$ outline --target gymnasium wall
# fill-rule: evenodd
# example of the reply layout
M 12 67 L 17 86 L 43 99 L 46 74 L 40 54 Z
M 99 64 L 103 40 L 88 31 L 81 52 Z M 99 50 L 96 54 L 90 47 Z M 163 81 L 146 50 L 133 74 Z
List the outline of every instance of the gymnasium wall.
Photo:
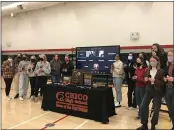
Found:
M 69 2 L 64 4 L 60 4 L 48 8 L 31 11 L 27 12 L 23 12 L 12 17 L 8 16 L 4 16 L 2 19 L 2 51 L 23 50 L 29 50 L 52 49 L 58 49 L 73 48 L 78 46 L 119 45 L 123 48 L 127 46 L 143 46 L 150 45 L 155 42 L 165 45 L 173 45 L 173 2 Z M 130 32 L 140 32 L 140 41 L 130 41 Z

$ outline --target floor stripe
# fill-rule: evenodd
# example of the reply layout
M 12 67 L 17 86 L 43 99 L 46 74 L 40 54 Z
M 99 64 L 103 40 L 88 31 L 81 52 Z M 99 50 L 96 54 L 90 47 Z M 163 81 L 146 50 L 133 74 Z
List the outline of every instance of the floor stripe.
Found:
M 52 124 L 54 124 L 62 120 L 67 117 L 69 116 L 67 115 L 65 115 L 65 116 L 53 122 Z M 44 130 L 48 127 L 46 126 L 41 129 L 42 130 Z
M 31 121 L 41 117 L 51 112 L 46 112 L 48 113 L 45 113 L 41 115 L 28 120 L 21 123 L 10 128 L 7 129 L 13 129 L 19 126 L 27 123 Z
M 78 129 L 88 122 L 90 120 L 85 120 L 85 121 L 75 128 L 76 129 Z

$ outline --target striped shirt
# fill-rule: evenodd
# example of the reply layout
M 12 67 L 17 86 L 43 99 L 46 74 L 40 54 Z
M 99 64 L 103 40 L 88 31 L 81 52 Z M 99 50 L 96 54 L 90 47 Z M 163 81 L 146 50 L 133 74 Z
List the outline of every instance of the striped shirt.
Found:
M 3 77 L 6 78 L 13 78 L 15 73 L 15 69 L 13 61 L 11 63 L 7 60 L 3 62 L 2 67 Z

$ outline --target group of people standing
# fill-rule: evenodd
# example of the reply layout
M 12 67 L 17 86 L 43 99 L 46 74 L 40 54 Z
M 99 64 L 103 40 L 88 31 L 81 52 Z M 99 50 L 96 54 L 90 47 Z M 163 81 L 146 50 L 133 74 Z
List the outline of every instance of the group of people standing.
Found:
M 53 84 L 60 83 L 61 78 L 67 76 L 71 76 L 72 74 L 72 70 L 75 68 L 70 60 L 68 55 L 66 55 L 63 62 L 60 59 L 58 54 L 55 54 L 53 58 L 54 59 L 49 62 L 47 60 L 47 56 L 43 54 L 38 56 L 38 58 L 37 59 L 34 55 L 30 57 L 30 59 L 27 58 L 29 57 L 25 54 L 18 54 L 14 60 L 11 56 L 7 57 L 9 58 L 3 62 L 2 67 L 2 72 L 6 87 L 5 86 L 5 91 L 7 98 L 7 100 L 11 100 L 10 93 L 12 82 L 14 81 L 16 85 L 16 94 L 14 98 L 19 98 L 22 102 L 25 98 L 29 98 L 27 96 L 27 92 L 29 84 L 30 82 L 31 90 L 30 98 L 37 103 L 38 99 L 42 99 L 42 96 L 44 91 L 44 87 L 47 83 L 48 78 L 51 74 L 51 79 Z M 40 91 L 40 98 L 38 98 L 38 95 Z
M 115 61 L 113 65 L 113 67 L 111 67 L 111 71 L 113 75 L 113 84 L 116 90 L 116 101 L 117 101 L 115 105 L 116 107 L 120 107 L 121 106 L 122 96 L 121 88 L 123 80 L 126 76 L 126 79 L 128 83 L 128 109 L 131 110 L 135 108 L 138 106 L 139 110 L 137 117 L 134 118 L 140 120 L 141 120 L 142 126 L 136 129 L 139 130 L 148 130 L 149 105 L 152 100 L 153 104 L 153 112 L 154 110 L 153 116 L 151 122 L 151 130 L 155 130 L 155 126 L 158 124 L 159 112 L 160 111 L 162 98 L 165 97 L 166 104 L 168 108 L 170 117 L 172 121 L 173 126 L 174 124 L 174 55 L 174 50 L 169 50 L 171 51 L 165 52 L 164 49 L 158 44 L 156 43 L 152 45 L 150 59 L 148 60 L 147 56 L 144 52 L 140 53 L 139 54 L 137 58 L 134 53 L 129 53 L 127 58 L 127 62 L 123 63 L 120 59 L 118 53 L 115 57 Z M 171 129 L 174 130 L 174 128 Z

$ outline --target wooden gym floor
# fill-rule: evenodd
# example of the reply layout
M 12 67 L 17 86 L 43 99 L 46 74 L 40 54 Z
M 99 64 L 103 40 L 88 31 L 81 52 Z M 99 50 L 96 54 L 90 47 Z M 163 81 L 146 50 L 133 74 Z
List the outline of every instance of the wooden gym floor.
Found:
M 41 109 L 41 102 L 36 103 L 32 102 L 29 98 L 23 101 L 19 101 L 18 99 L 12 99 L 11 101 L 7 101 L 6 99 L 3 80 L 1 80 L 2 82 L 2 87 L 1 85 L 2 91 L 2 123 L 2 129 L 135 129 L 141 125 L 139 120 L 134 120 L 134 117 L 138 116 L 137 115 L 137 109 L 133 110 L 128 110 L 127 107 L 127 87 L 123 87 L 122 89 L 123 93 L 123 99 L 122 106 L 121 108 L 117 108 L 116 111 L 118 115 L 114 116 L 109 119 L 110 120 L 109 124 L 103 124 L 99 122 L 94 122 L 96 121 L 75 117 L 71 116 L 67 116 L 64 114 L 57 113 L 51 112 L 46 112 L 42 110 Z M 169 119 L 168 114 L 161 112 L 160 113 L 159 119 L 159 123 L 157 126 L 158 129 L 171 129 L 172 125 L 169 121 Z M 44 126 L 49 123 L 54 123 L 56 124 L 52 127 L 46 127 Z M 12 84 L 11 96 L 14 97 L 15 93 L 13 85 Z M 149 129 L 150 127 L 150 119 L 149 121 Z M 114 90 L 114 94 L 115 96 L 115 92 Z M 165 109 L 167 108 L 162 108 Z

